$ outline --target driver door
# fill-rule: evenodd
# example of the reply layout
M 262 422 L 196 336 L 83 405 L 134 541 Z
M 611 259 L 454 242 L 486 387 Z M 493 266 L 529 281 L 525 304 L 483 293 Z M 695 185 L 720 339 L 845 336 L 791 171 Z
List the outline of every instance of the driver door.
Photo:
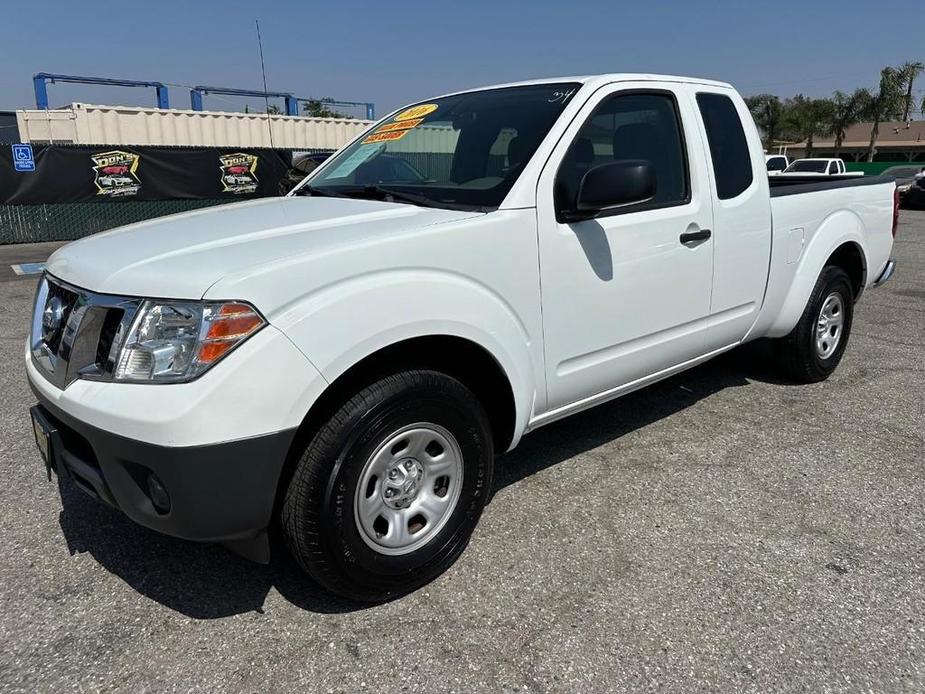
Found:
M 601 89 L 585 105 L 555 149 L 541 175 L 537 191 L 538 226 L 548 403 L 552 415 L 601 400 L 703 354 L 710 310 L 713 263 L 712 208 L 705 157 L 687 86 L 674 84 L 653 88 L 653 82 L 611 84 Z M 577 222 L 564 221 L 561 210 L 575 204 L 582 176 L 592 167 L 614 160 L 648 160 L 655 170 L 657 189 L 652 199 L 599 213 L 596 218 Z

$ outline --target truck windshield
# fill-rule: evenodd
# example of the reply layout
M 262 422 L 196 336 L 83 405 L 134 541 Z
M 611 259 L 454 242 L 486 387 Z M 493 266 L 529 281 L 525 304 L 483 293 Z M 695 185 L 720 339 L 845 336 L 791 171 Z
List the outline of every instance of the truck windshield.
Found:
M 552 83 L 546 84 L 484 90 L 435 99 L 406 108 L 389 118 L 331 159 L 309 182 L 295 190 L 299 194 L 362 197 L 453 209 L 489 210 L 498 207 L 560 114 L 581 85 L 577 83 Z
M 828 160 L 800 160 L 791 164 L 786 170 L 786 172 L 819 173 L 825 173 L 828 165 Z

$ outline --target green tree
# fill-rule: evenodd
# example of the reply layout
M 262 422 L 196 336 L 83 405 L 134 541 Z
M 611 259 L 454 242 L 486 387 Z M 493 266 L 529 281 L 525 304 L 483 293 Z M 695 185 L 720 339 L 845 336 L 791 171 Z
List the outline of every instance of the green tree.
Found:
M 834 153 L 836 157 L 840 156 L 840 151 L 848 128 L 860 122 L 864 116 L 864 107 L 870 100 L 870 93 L 864 89 L 857 89 L 850 95 L 837 90 L 830 99 L 831 107 L 828 121 L 823 124 L 822 135 L 834 137 Z
M 784 102 L 785 116 L 784 120 L 787 130 L 797 139 L 806 141 L 804 157 L 812 157 L 815 137 L 826 133 L 834 111 L 834 103 L 827 99 L 812 99 L 799 94 Z
M 872 122 L 869 144 L 866 155 L 866 161 L 872 162 L 877 152 L 877 143 L 879 136 L 879 129 L 882 122 L 899 118 L 903 111 L 905 99 L 904 84 L 900 70 L 892 67 L 887 67 L 882 70 L 878 87 L 876 92 L 870 93 L 863 108 L 863 117 Z
M 328 103 L 331 99 L 310 99 L 303 102 L 302 109 L 306 116 L 324 118 L 349 118 L 349 116 L 330 108 Z
M 778 96 L 770 94 L 758 94 L 745 99 L 747 105 L 756 124 L 764 136 L 764 144 L 766 151 L 772 152 L 775 142 L 781 141 L 784 124 L 784 107 Z
M 899 73 L 901 82 L 905 91 L 902 120 L 907 121 L 909 120 L 913 107 L 913 89 L 914 83 L 917 78 L 925 69 L 925 64 L 918 61 L 908 61 L 897 69 Z M 925 111 L 925 102 L 924 100 L 920 110 Z

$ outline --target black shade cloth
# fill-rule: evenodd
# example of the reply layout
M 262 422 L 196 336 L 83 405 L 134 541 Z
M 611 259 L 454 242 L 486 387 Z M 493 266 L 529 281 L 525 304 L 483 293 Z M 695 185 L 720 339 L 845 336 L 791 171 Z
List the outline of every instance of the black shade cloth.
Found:
M 136 146 L 103 146 L 43 145 L 33 144 L 35 172 L 16 172 L 10 145 L 0 145 L 0 204 L 43 204 L 76 202 L 134 200 L 139 201 L 226 198 L 230 200 L 279 195 L 291 166 L 291 151 L 270 149 L 208 148 L 179 148 Z

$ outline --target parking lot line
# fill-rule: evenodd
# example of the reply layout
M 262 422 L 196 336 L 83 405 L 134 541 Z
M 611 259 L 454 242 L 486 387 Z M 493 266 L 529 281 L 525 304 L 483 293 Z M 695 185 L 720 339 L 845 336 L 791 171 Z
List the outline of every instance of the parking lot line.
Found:
M 29 262 L 25 263 L 13 264 L 9 266 L 16 275 L 26 275 L 41 274 L 45 268 L 45 262 Z

